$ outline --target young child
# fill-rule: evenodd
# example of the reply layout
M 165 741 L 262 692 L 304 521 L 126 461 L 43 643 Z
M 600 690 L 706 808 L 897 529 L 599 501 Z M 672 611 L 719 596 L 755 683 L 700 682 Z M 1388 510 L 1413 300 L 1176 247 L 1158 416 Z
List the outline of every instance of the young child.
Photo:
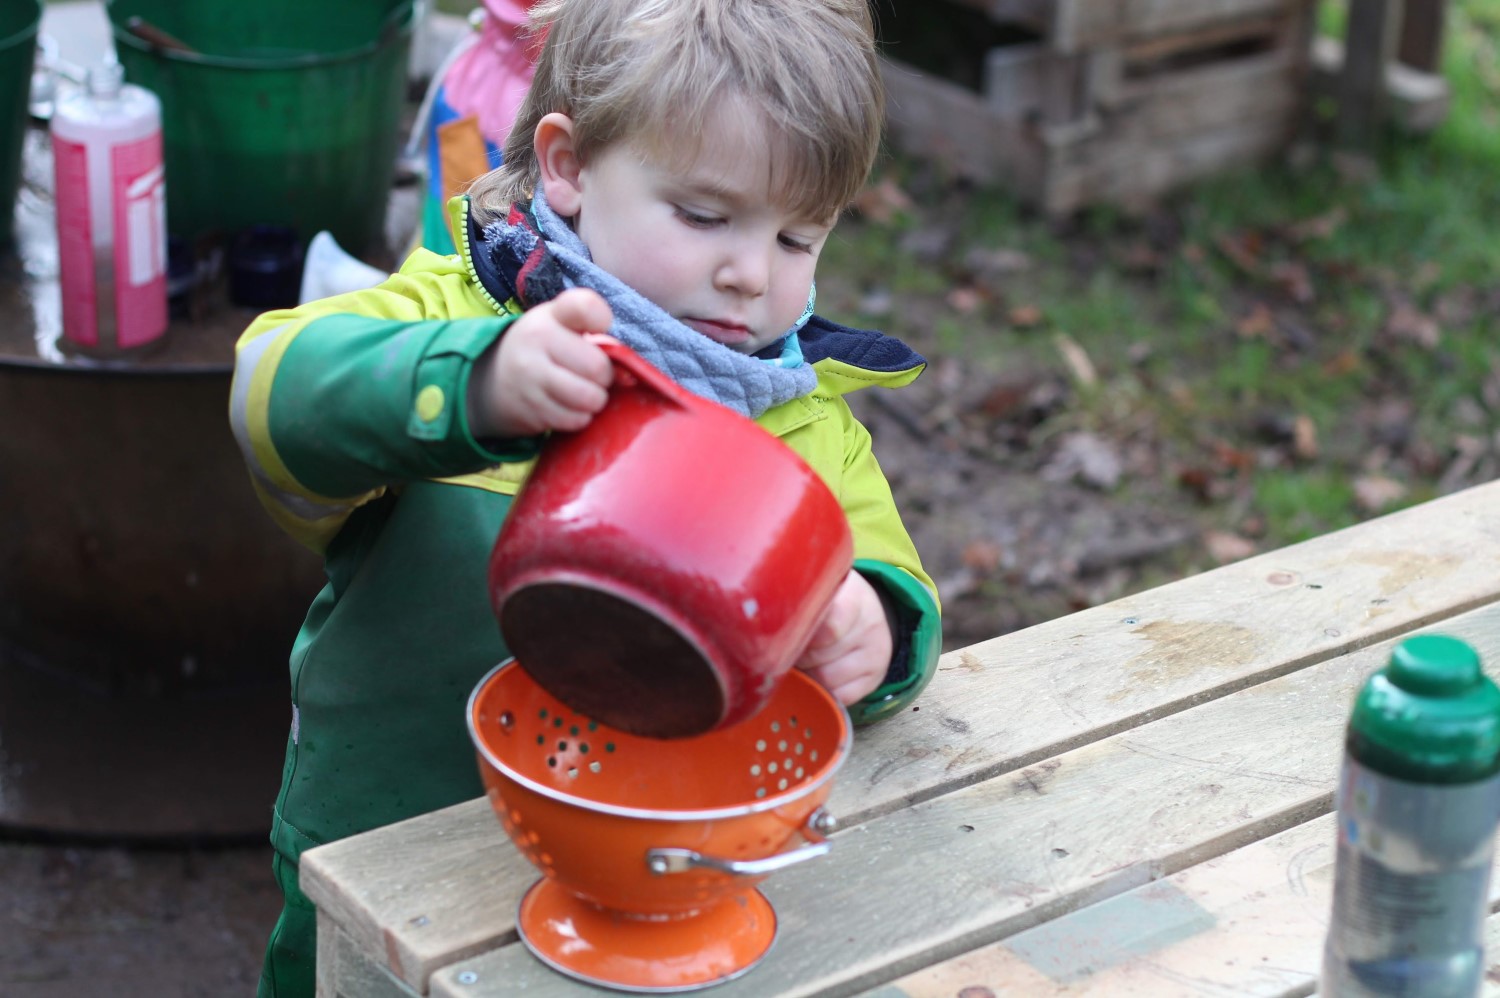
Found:
M 501 522 L 546 433 L 581 429 L 606 404 L 612 364 L 584 332 L 609 331 L 690 389 L 740 411 L 802 455 L 840 498 L 853 533 L 856 560 L 800 663 L 866 723 L 901 710 L 929 681 L 940 648 L 939 607 L 862 428 L 842 396 L 866 385 L 903 386 L 925 363 L 898 340 L 828 322 L 812 313 L 815 263 L 837 217 L 865 181 L 877 150 L 884 107 L 866 0 L 542 0 L 532 18 L 547 39 L 499 168 L 450 205 L 460 253 L 445 257 L 419 250 L 382 286 L 260 316 L 240 339 L 230 417 L 263 502 L 282 527 L 325 557 L 328 584 L 316 598 L 291 652 L 292 719 L 283 779 L 273 818 L 274 868 L 287 901 L 269 946 L 260 994 L 303 995 L 313 991 L 314 910 L 297 886 L 298 857 L 309 847 L 483 794 L 463 718 L 464 701 L 479 678 L 507 654 L 487 599 L 486 563 Z

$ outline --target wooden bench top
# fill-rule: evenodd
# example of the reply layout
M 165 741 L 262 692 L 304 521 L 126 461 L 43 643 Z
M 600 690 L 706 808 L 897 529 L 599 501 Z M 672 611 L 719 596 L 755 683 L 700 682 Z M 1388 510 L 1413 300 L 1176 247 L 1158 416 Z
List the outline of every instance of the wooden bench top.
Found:
M 1500 676 L 1500 515 L 1500 484 L 1495 482 L 944 655 L 930 689 L 904 714 L 861 731 L 828 805 L 841 822 L 829 855 L 774 874 L 760 886 L 779 916 L 779 938 L 766 958 L 743 977 L 712 988 L 714 996 L 874 994 L 886 998 L 966 994 L 1311 994 L 1315 984 L 1329 905 L 1333 836 L 1330 813 L 1349 707 L 1359 684 L 1407 633 L 1435 629 L 1467 639 Z M 302 887 L 319 907 L 320 994 L 482 996 L 604 993 L 561 976 L 534 959 L 515 934 L 515 906 L 538 875 L 506 838 L 487 801 L 480 799 L 312 850 L 302 858 Z

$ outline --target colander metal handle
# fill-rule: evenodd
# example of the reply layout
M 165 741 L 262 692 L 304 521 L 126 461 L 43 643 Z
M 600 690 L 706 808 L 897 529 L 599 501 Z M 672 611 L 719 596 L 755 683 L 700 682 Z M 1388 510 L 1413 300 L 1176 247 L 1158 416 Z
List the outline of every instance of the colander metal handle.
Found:
M 820 807 L 810 815 L 800 832 L 809 844 L 759 860 L 729 860 L 682 848 L 655 848 L 647 851 L 646 862 L 649 870 L 656 875 L 686 872 L 695 868 L 705 868 L 740 876 L 763 876 L 792 865 L 826 854 L 832 848 L 825 836 L 837 828 L 837 820 Z

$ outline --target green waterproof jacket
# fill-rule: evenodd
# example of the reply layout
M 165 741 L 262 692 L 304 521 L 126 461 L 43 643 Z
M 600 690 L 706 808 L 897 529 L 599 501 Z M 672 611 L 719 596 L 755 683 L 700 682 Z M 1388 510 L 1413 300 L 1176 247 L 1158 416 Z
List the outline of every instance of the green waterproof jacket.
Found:
M 481 238 L 461 197 L 453 203 L 454 231 L 469 235 L 456 256 L 417 251 L 399 272 L 378 287 L 261 315 L 239 340 L 230 418 L 263 505 L 284 529 L 325 558 L 328 583 L 313 601 L 291 654 L 292 727 L 271 837 L 278 854 L 294 863 L 306 848 L 483 794 L 463 715 L 466 698 L 483 674 L 508 655 L 488 602 L 487 559 L 504 517 L 541 440 L 477 441 L 467 428 L 464 403 L 471 366 L 518 315 L 516 304 L 497 301 L 476 270 L 471 248 Z M 921 371 L 922 359 L 889 336 L 836 326 L 815 317 L 803 331 L 804 355 L 819 374 L 815 393 L 769 410 L 756 421 L 807 460 L 840 499 L 852 528 L 857 566 L 898 609 L 898 656 L 885 685 L 851 711 L 858 723 L 894 713 L 918 694 L 933 672 L 940 645 L 938 603 L 871 450 L 869 433 L 852 415 L 843 395 L 869 385 L 904 386 Z

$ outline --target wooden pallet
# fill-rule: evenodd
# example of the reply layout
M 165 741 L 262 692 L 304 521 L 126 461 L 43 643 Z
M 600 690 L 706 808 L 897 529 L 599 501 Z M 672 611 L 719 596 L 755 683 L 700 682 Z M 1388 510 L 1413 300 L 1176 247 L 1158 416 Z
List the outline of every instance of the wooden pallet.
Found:
M 961 176 L 1009 185 L 1024 199 L 1055 215 L 1102 201 L 1139 209 L 1184 182 L 1265 158 L 1283 147 L 1293 134 L 1303 107 L 1311 38 L 1312 0 L 987 0 L 952 0 L 953 5 L 981 10 L 990 20 L 1019 29 L 1020 41 L 987 51 L 977 91 L 901 63 L 899 44 L 890 47 L 884 73 L 890 94 L 889 134 L 899 149 L 939 159 Z M 942 16 L 938 4 L 928 16 Z

